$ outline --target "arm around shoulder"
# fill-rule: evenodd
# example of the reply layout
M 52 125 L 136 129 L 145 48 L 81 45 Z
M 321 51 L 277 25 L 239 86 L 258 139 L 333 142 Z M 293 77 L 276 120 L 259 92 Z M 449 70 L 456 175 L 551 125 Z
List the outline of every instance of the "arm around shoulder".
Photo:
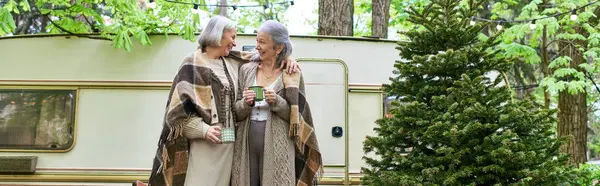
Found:
M 256 51 L 230 51 L 229 56 L 230 57 L 232 57 L 242 61 L 244 63 L 245 63 L 249 62 L 256 53 Z

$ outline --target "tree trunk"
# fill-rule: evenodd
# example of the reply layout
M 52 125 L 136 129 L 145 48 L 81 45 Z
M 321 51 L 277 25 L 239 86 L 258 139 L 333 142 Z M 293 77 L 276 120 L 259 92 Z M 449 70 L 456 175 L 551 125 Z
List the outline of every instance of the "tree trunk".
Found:
M 549 51 L 548 46 L 547 26 L 543 24 L 543 30 L 541 51 L 542 59 L 542 66 L 543 78 L 547 78 L 551 76 L 550 70 L 549 67 L 550 62 L 548 54 Z M 549 109 L 551 104 L 550 100 L 551 96 L 548 90 L 544 90 L 544 107 L 545 109 Z M 540 12 L 544 11 L 547 4 L 548 4 L 547 0 L 544 0 Z
M 561 149 L 562 151 L 571 155 L 570 163 L 576 166 L 581 163 L 585 163 L 587 159 L 586 154 L 587 128 L 586 93 L 582 93 L 573 95 L 565 91 L 559 93 L 559 107 L 560 113 L 559 117 L 558 134 L 560 136 L 565 136 L 569 137 L 568 143 L 565 144 Z
M 344 36 L 353 36 L 353 17 L 354 9 L 353 0 L 319 0 L 318 35 Z
M 543 26 L 542 45 L 542 51 L 541 49 L 542 55 L 542 65 L 543 77 L 546 78 L 551 76 L 549 66 L 550 63 L 548 55 L 548 47 L 547 26 L 545 25 Z M 545 109 L 549 109 L 551 104 L 550 100 L 551 96 L 549 91 L 548 90 L 544 90 L 544 107 Z
M 390 17 L 389 10 L 391 1 L 389 0 L 372 0 L 372 36 L 376 36 L 382 38 L 387 38 L 388 32 L 388 25 Z
M 220 0 L 219 15 L 226 17 L 227 17 L 227 11 L 228 7 L 226 7 L 227 3 L 227 0 Z
M 586 92 L 582 92 L 575 94 L 571 94 L 566 90 L 559 92 L 559 101 L 558 106 L 559 110 L 558 137 L 568 137 L 568 142 L 561 147 L 561 151 L 570 154 L 570 158 L 569 163 L 576 166 L 587 161 L 586 153 L 587 131 L 587 111 L 586 98 L 587 94 Z M 571 44 L 560 44 L 561 48 L 566 47 L 560 55 L 571 57 L 572 60 L 569 66 L 572 68 L 577 69 L 580 73 L 585 71 L 578 66 L 586 62 L 581 53 Z M 575 77 L 569 76 L 562 81 L 569 81 Z

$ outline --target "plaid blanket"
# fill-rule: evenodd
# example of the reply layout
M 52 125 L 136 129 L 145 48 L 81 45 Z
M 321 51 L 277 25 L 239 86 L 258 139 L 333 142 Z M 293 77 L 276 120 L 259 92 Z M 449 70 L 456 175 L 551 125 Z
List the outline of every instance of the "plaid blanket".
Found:
M 205 123 L 211 123 L 212 118 L 211 113 L 212 104 L 211 97 L 211 92 L 216 91 L 215 96 L 219 90 L 213 90 L 213 88 L 218 89 L 219 85 L 213 85 L 212 82 L 218 82 L 218 78 L 200 57 L 202 54 L 202 50 L 198 50 L 193 54 L 186 56 L 173 81 L 169 95 L 163 123 L 163 127 L 158 144 L 148 185 L 153 186 L 183 186 L 185 181 L 189 154 L 188 155 L 189 146 L 188 139 L 182 136 L 184 126 L 194 117 L 200 117 Z M 250 59 L 251 54 L 237 51 L 231 51 L 229 57 L 245 61 Z
M 297 186 L 301 186 L 316 185 L 314 184 L 323 172 L 323 167 L 322 158 L 320 153 L 311 115 L 310 108 L 305 96 L 303 79 L 300 73 L 295 73 L 293 74 L 285 74 L 284 79 L 285 95 L 283 96 L 291 107 L 290 110 L 290 129 L 289 134 L 294 140 L 296 148 L 296 170 Z

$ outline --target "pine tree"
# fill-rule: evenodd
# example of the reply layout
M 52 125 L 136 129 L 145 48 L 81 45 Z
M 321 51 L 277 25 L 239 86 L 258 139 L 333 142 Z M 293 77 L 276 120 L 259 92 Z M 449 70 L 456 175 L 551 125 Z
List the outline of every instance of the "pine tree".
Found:
M 559 147 L 563 141 L 556 138 L 552 128 L 556 121 L 553 115 L 555 111 L 536 108 L 531 100 L 522 100 L 512 99 L 510 89 L 503 84 L 503 78 L 490 79 L 486 74 L 493 71 L 504 72 L 508 70 L 511 61 L 502 58 L 497 47 L 498 41 L 493 37 L 482 39 L 478 37 L 485 26 L 482 22 L 471 27 L 470 18 L 476 15 L 483 1 L 469 1 L 462 5 L 456 0 L 432 0 L 429 6 L 420 12 L 414 8 L 409 11 L 409 21 L 422 27 L 408 32 L 409 41 L 399 43 L 400 56 L 408 61 L 396 61 L 395 66 L 394 77 L 390 78 L 391 84 L 384 85 L 384 92 L 398 97 L 391 112 L 394 117 L 377 120 L 376 136 L 369 136 L 364 143 L 365 153 L 375 153 L 375 158 L 364 157 L 369 167 L 364 169 L 363 185 L 555 185 L 564 181 L 569 175 L 565 166 L 566 156 L 559 153 Z M 403 153 L 403 149 L 409 149 L 408 153 Z

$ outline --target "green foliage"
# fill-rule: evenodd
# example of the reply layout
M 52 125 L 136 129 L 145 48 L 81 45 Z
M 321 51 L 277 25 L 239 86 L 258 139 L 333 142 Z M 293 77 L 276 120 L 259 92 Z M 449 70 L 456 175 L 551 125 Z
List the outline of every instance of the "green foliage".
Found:
M 372 0 L 354 0 L 354 23 L 353 27 L 354 31 L 354 36 L 371 36 L 372 34 L 372 29 L 371 31 L 372 23 Z
M 11 33 L 15 30 L 16 26 L 13 20 L 13 18 L 10 12 L 12 10 L 6 7 L 9 7 L 7 6 L 0 8 L 0 35 L 6 35 L 7 33 Z
M 483 41 L 479 40 L 484 25 L 469 26 L 470 18 L 480 10 L 483 1 L 469 1 L 461 6 L 458 1 L 446 0 L 434 0 L 423 11 L 414 8 L 406 12 L 410 15 L 407 20 L 425 29 L 406 32 L 409 42 L 399 42 L 398 49 L 402 58 L 409 61 L 396 61 L 395 66 L 394 77 L 390 78 L 391 84 L 384 85 L 385 94 L 399 96 L 390 112 L 394 117 L 377 120 L 376 136 L 369 136 L 364 143 L 365 153 L 373 153 L 376 157 L 364 157 L 369 167 L 363 168 L 364 174 L 363 185 L 561 185 L 576 176 L 566 165 L 567 156 L 558 152 L 563 140 L 556 139 L 553 130 L 555 110 L 538 109 L 531 100 L 512 100 L 510 89 L 500 85 L 502 78 L 491 79 L 484 75 L 493 71 L 506 72 L 512 64 L 498 49 L 499 39 L 493 36 Z M 532 51 L 516 47 L 512 50 Z M 411 149 L 405 154 L 402 149 Z
M 393 31 L 405 32 L 403 31 L 414 29 L 415 25 L 407 20 L 408 16 L 407 10 L 410 8 L 414 8 L 420 11 L 424 9 L 425 5 L 431 1 L 429 0 L 391 0 L 390 7 L 390 19 L 388 25 L 389 29 L 388 34 L 388 38 L 391 39 L 402 40 L 407 37 L 403 35 L 396 35 Z M 354 0 L 354 23 L 353 27 L 354 31 L 354 36 L 368 36 L 372 35 L 371 31 L 372 19 L 372 0 Z
M 588 138 L 587 145 L 590 151 L 590 160 L 594 159 L 596 160 L 600 160 L 600 117 L 598 117 L 598 109 L 597 105 L 598 99 L 594 99 L 596 95 L 589 95 L 588 93 L 588 105 L 591 105 L 590 114 L 588 114 L 589 127 L 588 134 Z
M 600 185 L 600 167 L 599 165 L 587 164 L 581 164 L 578 168 L 573 171 L 577 175 L 577 179 L 575 179 L 571 180 L 570 185 L 594 186 Z
M 593 12 L 599 7 L 597 3 L 579 11 L 577 21 L 570 20 L 570 13 L 557 18 L 553 17 L 537 20 L 535 29 L 529 29 L 530 22 L 524 22 L 515 24 L 508 28 L 501 37 L 505 45 L 501 45 L 506 51 L 507 57 L 520 57 L 524 58 L 529 62 L 538 63 L 542 60 L 533 60 L 533 51 L 535 51 L 537 56 L 541 56 L 541 38 L 544 26 L 546 27 L 549 42 L 548 48 L 557 52 L 561 52 L 558 44 L 567 45 L 574 45 L 578 51 L 582 53 L 587 57 L 591 57 L 593 62 L 600 60 L 597 52 L 600 41 L 600 36 L 596 27 L 599 22 L 590 20 L 597 19 Z M 551 92 L 567 90 L 570 93 L 576 94 L 585 91 L 590 88 L 591 83 L 585 77 L 584 73 L 598 73 L 598 68 L 597 63 L 587 64 L 583 66 L 578 66 L 584 70 L 580 71 L 570 66 L 572 60 L 563 53 L 550 59 L 549 67 L 552 71 L 551 76 L 544 78 L 540 85 Z M 534 19 L 569 11 L 574 8 L 579 7 L 591 2 L 587 0 L 570 1 L 568 0 L 561 0 L 553 2 L 558 6 L 550 8 L 541 8 L 542 0 L 533 1 L 521 8 L 521 12 L 515 19 L 522 20 Z M 493 11 L 494 14 L 503 15 L 506 11 L 498 9 Z M 515 15 L 506 15 L 505 17 L 510 20 Z M 575 28 L 581 29 L 585 32 L 576 32 Z
M 112 41 L 115 48 L 123 48 L 129 52 L 132 48 L 133 44 L 132 37 L 143 45 L 151 45 L 152 43 L 147 34 L 154 33 L 165 33 L 174 32 L 180 34 L 184 39 L 194 41 L 194 33 L 199 27 L 200 22 L 199 15 L 192 13 L 191 5 L 176 4 L 163 1 L 156 1 L 157 7 L 147 7 L 148 3 L 143 1 L 129 0 L 80 0 L 76 1 L 64 0 L 39 0 L 35 1 L 31 0 L 27 1 L 23 0 L 9 0 L 8 4 L 3 8 L 14 14 L 19 14 L 30 11 L 36 15 L 45 17 L 50 22 L 49 26 L 39 32 L 60 33 L 67 33 L 77 35 L 98 32 L 102 35 L 98 39 L 107 39 Z M 14 20 L 5 19 L 1 23 L 8 24 L 14 24 Z M 19 2 L 19 7 L 12 6 L 10 5 Z M 14 28 L 8 32 L 2 34 L 12 34 Z
M 155 8 L 146 0 L 79 0 L 75 1 L 69 0 L 0 0 L 0 5 L 4 5 L 0 9 L 0 36 L 19 34 L 15 32 L 17 27 L 14 16 L 32 15 L 27 19 L 35 19 L 40 16 L 39 22 L 47 22 L 49 26 L 39 28 L 38 33 L 65 33 L 95 39 L 111 40 L 114 47 L 131 51 L 135 41 L 144 46 L 153 45 L 148 34 L 161 34 L 176 33 L 186 40 L 195 41 L 195 35 L 201 28 L 201 20 L 207 20 L 210 16 L 218 14 L 218 11 L 213 11 L 204 6 L 200 6 L 198 11 L 194 11 L 191 4 L 172 3 L 165 1 L 155 1 Z M 256 27 L 265 20 L 272 19 L 281 20 L 282 14 L 289 5 L 275 5 L 267 9 L 261 8 L 239 8 L 238 12 L 232 13 L 232 19 L 239 18 L 239 26 L 243 29 L 248 26 Z M 216 4 L 205 0 L 179 0 L 179 2 L 207 4 Z M 100 33 L 100 37 L 87 35 L 90 33 Z M 266 0 L 256 0 L 258 4 L 266 3 Z M 29 28 L 30 25 L 23 25 Z
M 532 56 L 531 51 L 536 51 L 536 55 L 541 56 L 543 52 L 549 52 L 549 76 L 537 79 L 534 83 L 539 82 L 541 89 L 534 92 L 543 96 L 545 90 L 553 94 L 552 100 L 557 100 L 557 92 L 564 91 L 574 94 L 586 92 L 589 106 L 591 111 L 598 107 L 597 102 L 600 96 L 589 78 L 593 78 L 595 82 L 600 82 L 598 78 L 600 55 L 600 36 L 598 30 L 598 18 L 594 13 L 600 6 L 599 2 L 577 11 L 578 18 L 574 21 L 570 19 L 570 12 L 562 16 L 537 20 L 535 29 L 526 29 L 531 22 L 513 23 L 501 36 L 504 44 L 500 45 L 512 57 L 522 59 Z M 519 12 L 512 15 L 506 15 L 507 20 L 523 20 L 534 19 L 569 11 L 574 8 L 582 6 L 594 1 L 590 0 L 565 0 L 549 1 L 553 6 L 544 6 L 541 0 L 529 1 L 525 6 L 518 7 Z M 600 142 L 596 139 L 600 138 L 600 132 L 595 132 L 588 136 L 588 147 L 592 154 L 600 154 L 600 150 L 595 148 Z M 590 59 L 587 63 L 574 67 L 570 52 L 583 54 L 584 61 Z M 544 27 L 546 27 L 548 40 L 547 51 L 544 51 L 541 40 Z M 589 112 L 590 118 L 597 118 L 599 113 Z M 496 12 L 492 10 L 492 14 L 503 14 L 507 10 L 499 10 Z M 535 66 L 543 66 L 543 61 L 535 61 Z M 520 46 L 518 50 L 514 50 L 514 46 Z M 592 121 L 590 125 L 599 125 Z M 574 46 L 572 49 L 565 46 Z M 533 75 L 537 72 L 528 72 Z M 511 48 L 505 46 L 513 46 Z M 539 70 L 544 68 L 536 68 Z
M 533 64 L 534 63 L 539 63 L 541 60 L 538 54 L 537 55 L 537 51 L 530 47 L 528 47 L 514 43 L 510 43 L 512 44 L 502 44 L 498 45 L 502 48 L 505 48 L 505 51 L 504 55 L 508 58 L 523 58 L 525 62 Z
M 286 20 L 284 14 L 286 9 L 292 5 L 286 4 L 277 4 L 266 8 L 261 7 L 241 8 L 235 10 L 229 9 L 228 15 L 231 19 L 235 20 L 238 24 L 238 31 L 242 31 L 247 30 L 253 31 L 258 30 L 258 28 L 264 21 L 271 20 L 276 20 L 285 24 Z M 282 1 L 256 0 L 253 3 L 261 4 L 270 3 L 277 3 Z
M 423 11 L 426 5 L 430 3 L 430 0 L 410 0 L 396 1 L 392 0 L 390 8 L 390 22 L 389 26 L 392 30 L 396 30 L 401 33 L 394 39 L 404 40 L 408 38 L 404 35 L 402 33 L 415 28 L 416 25 L 411 22 L 407 21 L 409 15 L 407 12 L 409 8 L 413 8 L 419 11 Z

